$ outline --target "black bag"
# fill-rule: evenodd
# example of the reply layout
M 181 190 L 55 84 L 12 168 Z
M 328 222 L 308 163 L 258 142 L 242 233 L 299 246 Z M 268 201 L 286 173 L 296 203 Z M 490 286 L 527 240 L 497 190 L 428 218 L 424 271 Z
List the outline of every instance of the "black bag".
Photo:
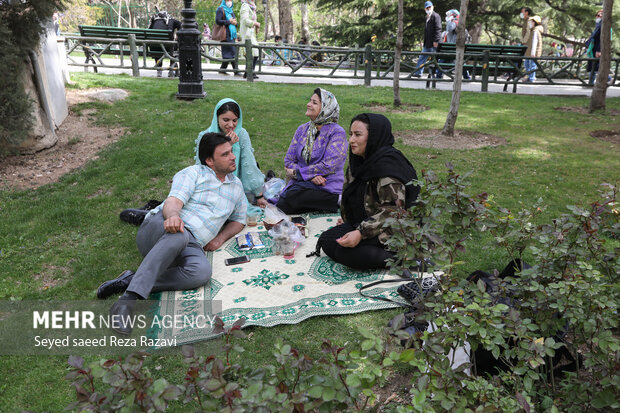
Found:
M 510 295 L 511 285 L 505 285 L 507 294 L 502 296 L 500 293 L 500 283 L 507 277 L 513 277 L 519 272 L 532 267 L 518 258 L 510 262 L 501 272 L 496 275 L 479 270 L 472 273 L 467 277 L 467 280 L 474 283 L 482 282 L 486 285 L 486 290 L 493 299 L 492 305 L 500 303 L 512 308 L 517 308 L 519 303 Z M 501 371 L 510 371 L 510 366 L 500 359 L 496 359 L 491 352 L 486 350 L 479 346 L 473 353 L 473 357 L 475 360 L 475 370 L 474 374 L 479 375 L 488 374 L 493 375 L 497 374 Z M 558 377 L 565 371 L 576 371 L 577 363 L 581 363 L 581 359 L 577 362 L 565 345 L 555 351 L 555 355 L 552 359 L 553 371 L 555 376 Z M 568 321 L 561 330 L 557 332 L 554 338 L 555 341 L 565 343 L 564 339 L 568 332 Z M 559 366 L 562 358 L 566 359 L 567 363 Z M 509 346 L 513 346 L 517 343 L 509 342 Z M 555 317 L 561 317 L 561 314 L 557 313 Z

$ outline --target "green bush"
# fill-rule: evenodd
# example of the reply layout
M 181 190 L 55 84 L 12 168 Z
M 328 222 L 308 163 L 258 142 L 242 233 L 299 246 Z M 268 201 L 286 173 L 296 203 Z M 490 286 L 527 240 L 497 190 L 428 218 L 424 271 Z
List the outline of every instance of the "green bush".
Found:
M 5 69 L 0 77 L 0 130 L 0 152 L 4 148 L 17 145 L 27 137 L 32 125 L 32 103 L 25 91 L 20 77 L 29 60 L 28 51 L 38 47 L 43 29 L 42 24 L 48 22 L 54 11 L 63 9 L 62 0 L 26 0 L 0 3 L 0 59 Z
M 620 408 L 616 395 L 620 393 L 618 317 L 620 257 L 617 239 L 620 234 L 620 207 L 617 187 L 605 184 L 601 200 L 586 207 L 569 206 L 567 213 L 547 224 L 535 223 L 542 209 L 542 202 L 518 213 L 496 206 L 488 194 L 468 195 L 467 175 L 459 175 L 450 164 L 444 180 L 431 171 L 421 172 L 419 203 L 408 211 L 401 211 L 388 223 L 394 231 L 390 246 L 398 250 L 398 261 L 403 268 L 421 257 L 432 258 L 445 273 L 439 278 L 440 290 L 419 299 L 416 320 L 433 323 L 433 328 L 408 335 L 397 326 L 387 329 L 383 338 L 359 327 L 359 335 L 341 346 L 324 339 L 322 345 L 323 357 L 315 361 L 285 343 L 275 343 L 274 363 L 253 370 L 236 361 L 244 349 L 232 338 L 243 339 L 242 319 L 227 329 L 219 319 L 215 328 L 224 335 L 225 360 L 214 356 L 198 356 L 190 346 L 182 349 L 189 367 L 182 384 L 172 384 L 163 379 L 153 380 L 141 363 L 146 356 L 140 353 L 123 360 L 102 360 L 85 367 L 81 358 L 70 358 L 71 371 L 68 376 L 75 386 L 78 401 L 70 408 L 104 411 L 162 411 L 172 399 L 192 404 L 202 411 L 364 411 L 378 408 L 376 392 L 397 371 L 407 371 L 412 383 L 408 401 L 396 408 L 398 412 L 459 411 L 609 411 Z M 484 283 L 470 283 L 460 269 L 460 258 L 470 242 L 477 242 L 480 232 L 491 231 L 497 248 L 504 248 L 507 258 L 521 258 L 533 265 L 516 276 L 499 281 L 496 289 L 489 291 Z M 483 348 L 509 367 L 493 376 L 471 375 L 468 370 L 477 371 L 476 359 L 456 367 L 454 353 L 468 342 L 472 350 Z M 556 351 L 564 347 L 579 361 L 576 371 L 556 376 Z M 567 321 L 570 329 L 565 338 L 560 334 Z M 407 340 L 406 347 L 397 346 L 395 338 Z

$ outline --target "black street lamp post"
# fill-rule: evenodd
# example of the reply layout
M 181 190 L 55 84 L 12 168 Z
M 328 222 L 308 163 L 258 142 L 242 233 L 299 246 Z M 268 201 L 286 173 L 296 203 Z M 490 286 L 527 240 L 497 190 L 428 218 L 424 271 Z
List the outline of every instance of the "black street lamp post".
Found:
M 195 18 L 196 12 L 192 7 L 192 0 L 184 0 L 184 7 L 181 13 L 183 18 L 181 29 L 177 32 L 179 52 L 179 79 L 178 92 L 175 96 L 180 99 L 194 99 L 206 97 L 206 93 L 203 89 L 203 81 L 201 63 L 200 43 L 201 33 L 198 29 Z

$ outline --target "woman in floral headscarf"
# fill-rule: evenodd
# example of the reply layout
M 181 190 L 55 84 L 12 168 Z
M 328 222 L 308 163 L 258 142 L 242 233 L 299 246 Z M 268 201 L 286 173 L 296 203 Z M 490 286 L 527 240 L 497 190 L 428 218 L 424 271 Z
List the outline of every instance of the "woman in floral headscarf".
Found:
M 315 211 L 325 211 L 334 212 L 338 211 L 338 203 L 344 180 L 344 174 L 343 170 L 346 159 L 348 146 L 344 129 L 337 124 L 339 117 L 339 105 L 334 95 L 326 90 L 317 87 L 308 102 L 305 115 L 309 117 L 310 121 L 298 127 L 285 157 L 286 176 L 290 179 L 288 185 L 284 188 L 276 205 L 287 214 L 294 214 Z

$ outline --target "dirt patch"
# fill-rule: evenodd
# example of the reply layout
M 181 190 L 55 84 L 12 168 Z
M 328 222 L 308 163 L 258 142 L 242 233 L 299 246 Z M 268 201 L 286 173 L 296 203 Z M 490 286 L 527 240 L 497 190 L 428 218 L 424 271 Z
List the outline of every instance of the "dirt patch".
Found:
M 93 98 L 86 95 L 84 91 L 67 89 L 67 100 L 70 107 L 69 114 L 57 131 L 58 143 L 53 147 L 34 154 L 0 157 L 0 189 L 31 189 L 57 181 L 63 175 L 81 167 L 87 162 L 98 158 L 97 153 L 106 146 L 118 140 L 125 132 L 124 128 L 99 126 L 94 124 L 96 109 L 83 110 L 78 113 L 72 110 L 71 106 L 80 103 L 89 101 Z
M 555 107 L 554 110 L 570 113 L 589 114 L 589 108 L 587 107 L 575 107 L 564 106 L 560 107 Z M 612 116 L 616 116 L 620 115 L 620 109 L 608 109 L 604 112 Z
M 40 281 L 42 285 L 38 288 L 41 291 L 47 290 L 60 284 L 65 282 L 66 277 L 69 272 L 68 268 L 64 267 L 60 267 L 46 264 L 44 267 L 44 273 L 35 274 L 33 276 L 36 280 Z
M 620 130 L 598 130 L 590 132 L 590 136 L 608 142 L 615 144 L 620 146 Z
M 377 396 L 377 402 L 379 405 L 377 411 L 391 411 L 395 406 L 404 404 L 410 401 L 411 397 L 410 393 L 412 373 L 407 374 L 398 372 L 392 372 L 389 377 L 389 379 L 383 387 L 376 386 L 372 389 Z
M 363 105 L 365 107 L 371 112 L 376 113 L 383 113 L 387 112 L 392 113 L 402 113 L 421 112 L 425 111 L 429 109 L 429 107 L 424 105 L 403 103 L 400 107 L 396 107 L 389 105 L 385 105 L 374 102 L 371 102 Z
M 403 131 L 394 133 L 395 137 L 402 139 L 405 144 L 418 147 L 442 149 L 477 149 L 485 147 L 492 147 L 506 144 L 506 139 L 488 134 L 477 132 L 455 130 L 454 135 L 450 137 L 441 135 L 441 130 L 431 129 L 433 130 L 411 131 Z

